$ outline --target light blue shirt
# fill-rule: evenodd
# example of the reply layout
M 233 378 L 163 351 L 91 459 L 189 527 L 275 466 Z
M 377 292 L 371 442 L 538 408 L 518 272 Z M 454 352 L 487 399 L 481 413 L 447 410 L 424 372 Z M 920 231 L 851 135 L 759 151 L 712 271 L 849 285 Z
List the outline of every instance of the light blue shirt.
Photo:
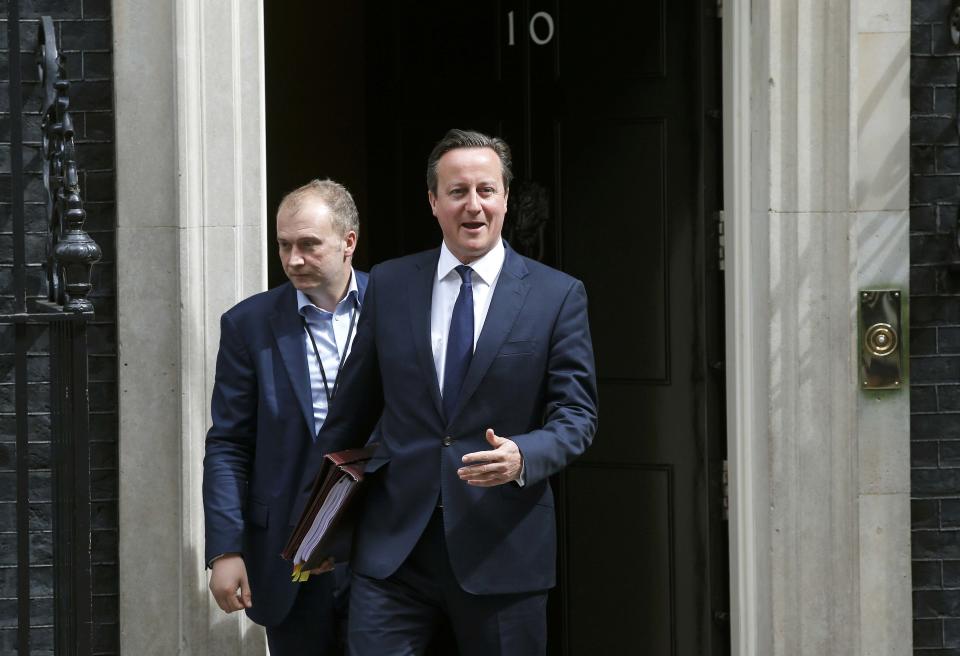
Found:
M 351 270 L 351 280 L 346 294 L 339 302 L 333 313 L 317 307 L 304 292 L 297 290 L 298 313 L 304 317 L 316 343 L 330 392 L 334 393 L 334 385 L 339 371 L 341 356 L 345 351 L 348 356 L 356 331 L 356 327 L 361 307 L 355 273 Z M 314 439 L 324 423 L 328 410 L 328 401 L 323 379 L 310 336 L 305 330 L 303 336 L 305 344 L 314 412 Z M 353 327 L 350 331 L 352 314 Z

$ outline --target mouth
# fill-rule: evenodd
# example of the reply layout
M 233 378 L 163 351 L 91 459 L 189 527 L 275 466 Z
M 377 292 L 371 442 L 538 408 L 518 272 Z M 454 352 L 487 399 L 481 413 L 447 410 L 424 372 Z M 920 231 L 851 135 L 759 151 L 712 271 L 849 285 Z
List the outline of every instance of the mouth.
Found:
M 487 225 L 482 222 L 466 222 L 461 224 L 461 228 L 465 229 L 469 231 L 479 231 Z

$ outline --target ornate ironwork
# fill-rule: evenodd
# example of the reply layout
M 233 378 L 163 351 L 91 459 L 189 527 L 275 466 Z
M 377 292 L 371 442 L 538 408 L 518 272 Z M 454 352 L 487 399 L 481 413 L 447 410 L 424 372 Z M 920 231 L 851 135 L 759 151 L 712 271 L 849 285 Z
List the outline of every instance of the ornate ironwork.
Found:
M 53 22 L 50 16 L 43 16 L 38 31 L 37 62 L 41 84 L 41 114 L 43 178 L 48 200 L 47 214 L 49 221 L 46 265 L 48 288 L 48 300 L 63 307 L 65 311 L 85 314 L 93 312 L 93 305 L 87 297 L 91 289 L 91 273 L 93 264 L 101 258 L 101 249 L 83 228 L 86 216 L 81 200 L 78 167 L 75 157 L 73 124 L 69 112 L 69 82 L 66 75 L 64 58 L 58 50 Z

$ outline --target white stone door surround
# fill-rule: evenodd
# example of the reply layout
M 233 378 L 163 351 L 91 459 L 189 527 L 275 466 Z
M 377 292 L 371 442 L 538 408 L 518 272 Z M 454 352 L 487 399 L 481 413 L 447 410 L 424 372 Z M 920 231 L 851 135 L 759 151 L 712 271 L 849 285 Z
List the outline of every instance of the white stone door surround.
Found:
M 910 0 L 723 0 L 724 171 L 725 179 L 728 443 L 731 490 L 730 551 L 733 653 L 739 656 L 906 655 L 911 653 L 909 414 L 908 380 L 900 391 L 866 393 L 859 390 L 856 299 L 857 289 L 897 287 L 908 297 L 909 72 Z
M 266 287 L 265 247 L 266 233 L 262 4 L 245 0 L 121 0 L 113 3 L 117 168 L 118 319 L 120 432 L 119 539 L 121 651 L 126 654 L 263 655 L 263 631 L 238 612 L 226 617 L 211 600 L 203 558 L 202 460 L 219 334 L 219 315 L 234 303 Z
M 727 235 L 728 434 L 731 480 L 731 570 L 733 655 L 746 656 L 909 654 L 911 640 L 908 417 L 907 393 L 864 394 L 856 382 L 855 290 L 881 284 L 907 288 L 909 1 L 898 0 L 723 0 L 725 208 Z M 261 3 L 232 0 L 125 0 L 113 4 L 117 163 L 118 335 L 120 358 L 120 608 L 122 652 L 142 654 L 263 654 L 263 632 L 238 616 L 224 617 L 210 602 L 202 558 L 201 463 L 221 311 L 265 286 L 265 228 L 263 22 Z

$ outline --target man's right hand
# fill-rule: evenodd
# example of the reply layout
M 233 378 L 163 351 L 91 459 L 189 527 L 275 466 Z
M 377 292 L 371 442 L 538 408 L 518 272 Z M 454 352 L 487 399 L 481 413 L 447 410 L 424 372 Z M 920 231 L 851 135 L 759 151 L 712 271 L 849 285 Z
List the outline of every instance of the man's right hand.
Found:
M 212 564 L 212 574 L 210 579 L 209 588 L 220 608 L 227 613 L 252 607 L 252 600 L 244 559 L 239 554 L 227 554 L 215 560 Z

